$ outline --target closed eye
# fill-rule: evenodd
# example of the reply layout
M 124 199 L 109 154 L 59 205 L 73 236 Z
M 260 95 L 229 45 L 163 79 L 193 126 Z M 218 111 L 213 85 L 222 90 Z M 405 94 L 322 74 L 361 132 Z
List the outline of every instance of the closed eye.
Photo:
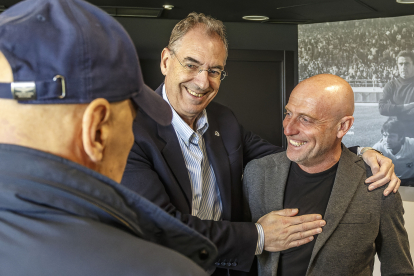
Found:
M 185 64 L 185 67 L 189 70 L 194 71 L 198 70 L 199 66 L 192 64 Z
M 301 116 L 300 120 L 305 123 L 311 123 L 312 122 L 311 118 L 305 116 Z
M 221 71 L 219 70 L 209 69 L 208 72 L 211 77 L 217 77 L 221 75 Z

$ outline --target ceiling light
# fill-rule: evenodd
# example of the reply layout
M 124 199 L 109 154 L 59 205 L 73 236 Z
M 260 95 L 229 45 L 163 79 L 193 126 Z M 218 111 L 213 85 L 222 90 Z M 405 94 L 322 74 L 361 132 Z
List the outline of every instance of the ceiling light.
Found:
M 101 6 L 100 8 L 107 12 L 109 14 L 116 17 L 153 17 L 155 18 L 160 16 L 163 10 L 162 8 L 154 8 L 132 7 L 127 7 L 105 6 Z
M 163 8 L 167 10 L 171 10 L 175 7 L 172 5 L 163 5 Z
M 305 24 L 310 22 L 310 20 L 305 20 L 287 19 L 270 19 L 262 23 L 279 24 L 292 24 L 296 25 L 301 24 Z
M 267 20 L 270 18 L 266 16 L 252 15 L 250 16 L 245 16 L 241 17 L 245 20 L 256 21 L 262 21 Z
M 397 3 L 406 4 L 414 4 L 414 1 L 412 0 L 396 0 Z

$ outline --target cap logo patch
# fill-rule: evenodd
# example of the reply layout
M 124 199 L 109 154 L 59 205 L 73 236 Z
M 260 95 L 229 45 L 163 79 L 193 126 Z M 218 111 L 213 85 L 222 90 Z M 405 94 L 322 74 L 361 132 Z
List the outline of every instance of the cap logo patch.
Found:
M 12 82 L 11 85 L 11 91 L 14 99 L 19 100 L 35 100 L 36 98 L 36 87 L 35 82 Z

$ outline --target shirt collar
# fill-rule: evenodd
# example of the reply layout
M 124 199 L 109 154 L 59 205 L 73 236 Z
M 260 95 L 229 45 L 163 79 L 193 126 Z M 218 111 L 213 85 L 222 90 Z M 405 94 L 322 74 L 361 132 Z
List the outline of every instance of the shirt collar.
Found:
M 165 88 L 165 85 L 163 85 L 162 92 L 162 96 L 165 101 L 170 105 L 173 115 L 172 124 L 176 132 L 186 145 L 188 147 L 190 142 L 194 139 L 198 140 L 196 133 L 202 136 L 207 130 L 209 126 L 208 121 L 207 115 L 207 111 L 204 109 L 197 120 L 196 123 L 196 132 L 184 121 L 178 114 L 171 105 L 167 96 Z

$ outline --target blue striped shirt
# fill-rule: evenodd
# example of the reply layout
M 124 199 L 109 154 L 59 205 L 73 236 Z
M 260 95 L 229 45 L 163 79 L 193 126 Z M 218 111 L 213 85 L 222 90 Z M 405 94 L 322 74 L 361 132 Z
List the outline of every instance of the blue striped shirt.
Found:
M 188 172 L 190 180 L 192 192 L 192 215 L 204 220 L 213 220 L 217 221 L 221 220 L 222 214 L 222 204 L 219 190 L 213 168 L 208 159 L 204 142 L 203 135 L 208 128 L 208 120 L 205 108 L 196 122 L 195 131 L 179 116 L 172 107 L 173 116 L 172 123 L 175 130 L 181 149 Z M 163 97 L 166 102 L 170 104 L 166 94 L 164 85 L 163 90 Z
M 192 215 L 204 220 L 213 220 L 218 221 L 222 219 L 222 203 L 219 190 L 213 168 L 208 159 L 204 142 L 203 135 L 208 129 L 208 124 L 207 111 L 204 109 L 196 122 L 195 131 L 180 117 L 171 105 L 166 94 L 164 84 L 162 94 L 163 98 L 171 107 L 173 115 L 172 124 L 176 133 L 188 172 L 191 185 L 192 195 Z M 262 226 L 256 223 L 256 227 L 259 235 L 255 254 L 262 254 L 264 243 L 264 234 Z

